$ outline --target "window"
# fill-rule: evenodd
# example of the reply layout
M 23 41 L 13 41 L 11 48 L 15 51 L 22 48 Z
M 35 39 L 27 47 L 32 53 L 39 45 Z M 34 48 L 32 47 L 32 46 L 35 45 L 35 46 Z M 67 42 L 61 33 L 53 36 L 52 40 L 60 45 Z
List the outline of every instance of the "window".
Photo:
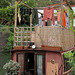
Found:
M 43 71 L 42 68 L 43 70 L 42 63 L 43 65 L 42 55 L 37 55 L 37 75 L 43 75 Z
M 35 69 L 35 75 L 45 75 L 45 54 L 42 52 L 36 52 L 35 57 L 36 59 L 35 63 L 35 67 L 36 71 Z
M 70 51 L 63 54 L 63 59 L 64 71 L 65 72 L 71 69 L 72 68 L 73 58 L 73 52 Z
M 75 19 L 73 20 L 74 22 L 73 26 L 75 26 Z

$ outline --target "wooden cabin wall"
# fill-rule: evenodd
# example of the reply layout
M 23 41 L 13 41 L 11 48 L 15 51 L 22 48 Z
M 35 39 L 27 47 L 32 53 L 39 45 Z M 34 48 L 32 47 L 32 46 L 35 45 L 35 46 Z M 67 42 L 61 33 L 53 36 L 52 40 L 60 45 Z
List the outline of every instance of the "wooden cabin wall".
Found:
M 62 63 L 63 62 L 61 58 L 61 56 L 60 53 L 54 53 L 54 52 L 46 52 L 46 61 L 45 61 L 45 64 L 46 64 L 46 75 L 50 75 L 50 74 L 47 73 L 50 73 L 48 72 L 48 67 L 50 67 L 49 70 L 50 70 L 50 72 L 52 72 L 52 68 L 54 72 L 55 72 L 54 68 L 50 66 L 48 64 L 51 63 L 51 60 L 55 60 L 56 66 L 55 67 L 58 66 L 58 71 L 57 70 L 58 74 L 57 75 L 62 75 L 62 66 L 61 67 Z M 55 75 L 55 74 L 51 74 L 51 75 Z M 59 68 L 60 68 L 60 71 Z M 47 65 L 48 65 L 48 66 Z
M 16 52 L 12 53 L 12 60 L 16 62 L 17 61 Z
M 24 63 L 25 58 L 24 57 L 24 53 L 25 51 L 20 52 L 20 51 L 17 52 L 13 52 L 12 55 L 12 59 L 13 61 L 18 62 L 21 67 L 19 70 L 19 71 L 18 75 L 22 75 L 23 74 L 24 75 L 24 66 L 25 68 Z

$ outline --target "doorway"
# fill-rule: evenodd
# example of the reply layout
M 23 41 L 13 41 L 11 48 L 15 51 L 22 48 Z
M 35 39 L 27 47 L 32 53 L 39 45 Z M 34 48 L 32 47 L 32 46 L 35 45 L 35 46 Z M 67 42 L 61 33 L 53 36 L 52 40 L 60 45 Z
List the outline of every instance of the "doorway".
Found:
M 26 53 L 25 56 L 26 61 L 25 62 L 26 66 L 25 64 L 25 75 L 34 75 L 34 53 Z
M 21 67 L 19 70 L 19 74 L 17 75 L 45 75 L 45 53 L 41 52 L 21 52 L 23 53 L 20 52 L 18 53 L 17 54 L 17 61 Z

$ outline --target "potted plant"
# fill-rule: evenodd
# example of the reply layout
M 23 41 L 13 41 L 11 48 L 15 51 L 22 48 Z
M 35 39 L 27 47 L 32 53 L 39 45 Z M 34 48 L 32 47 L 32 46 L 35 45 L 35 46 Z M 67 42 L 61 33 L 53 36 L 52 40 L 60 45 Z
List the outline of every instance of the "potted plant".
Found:
M 3 66 L 3 69 L 7 70 L 7 75 L 17 75 L 19 71 L 18 71 L 20 67 L 18 63 L 11 60 Z

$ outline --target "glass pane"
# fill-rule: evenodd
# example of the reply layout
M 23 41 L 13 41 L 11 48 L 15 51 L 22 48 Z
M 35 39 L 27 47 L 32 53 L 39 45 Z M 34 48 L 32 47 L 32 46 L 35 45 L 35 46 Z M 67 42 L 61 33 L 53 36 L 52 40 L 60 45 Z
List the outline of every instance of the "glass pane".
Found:
M 37 75 L 43 75 L 43 74 L 42 70 L 43 72 L 42 68 L 43 70 L 42 66 L 43 62 L 42 57 L 42 55 L 37 55 Z

